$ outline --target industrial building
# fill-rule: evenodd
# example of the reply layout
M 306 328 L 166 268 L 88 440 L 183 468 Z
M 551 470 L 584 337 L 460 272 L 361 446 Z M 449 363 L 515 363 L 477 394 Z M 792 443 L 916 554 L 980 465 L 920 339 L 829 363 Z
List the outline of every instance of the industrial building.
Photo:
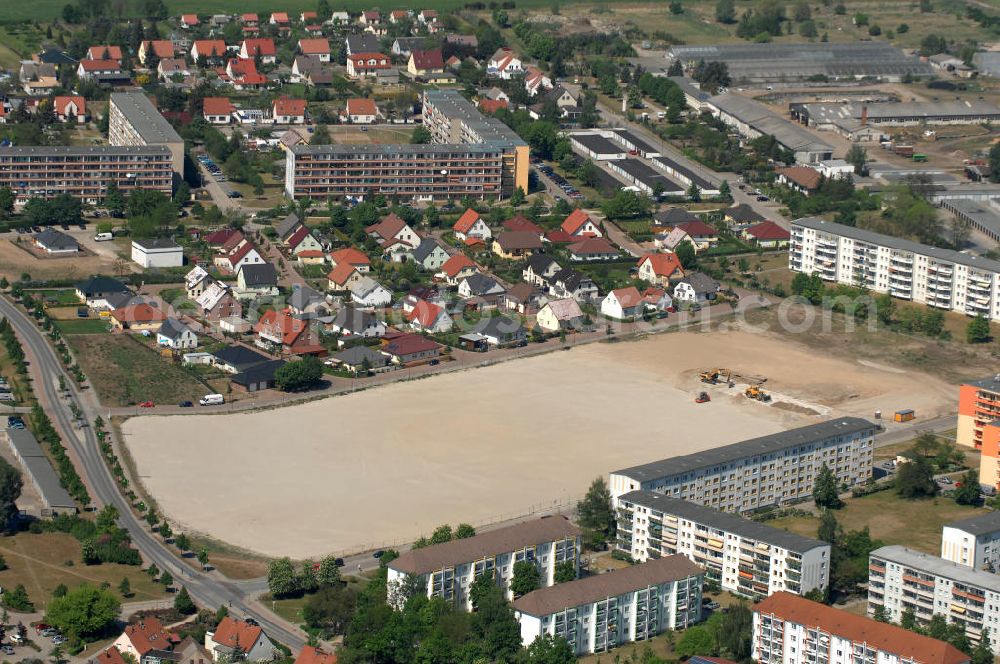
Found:
M 972 229 L 984 234 L 996 243 L 1000 244 L 1000 212 L 988 201 L 980 201 L 965 199 L 944 199 L 940 201 L 941 207 L 955 214 L 957 218 L 967 223 Z
M 98 204 L 103 200 L 109 184 L 114 181 L 125 196 L 134 189 L 153 189 L 171 195 L 173 174 L 171 152 L 164 146 L 132 147 L 67 147 L 57 146 L 19 147 L 0 147 L 0 188 L 7 187 L 15 193 L 15 205 L 22 206 L 33 198 L 51 198 L 63 194 L 70 194 L 88 204 Z
M 655 198 L 659 196 L 685 196 L 686 188 L 673 181 L 664 174 L 654 169 L 641 160 L 634 158 L 608 161 L 608 168 L 643 193 Z
M 992 103 L 980 100 L 960 100 L 956 101 L 867 103 L 813 103 L 791 104 L 789 108 L 792 117 L 804 124 L 825 131 L 832 131 L 857 142 L 877 142 L 886 136 L 880 128 L 887 127 L 923 126 L 966 124 L 977 124 L 1000 121 L 1000 107 Z
M 109 126 L 108 135 L 110 146 L 165 146 L 171 152 L 171 162 L 174 173 L 182 177 L 184 172 L 184 142 L 167 120 L 160 114 L 143 92 L 119 92 L 111 94 L 109 105 Z
M 829 544 L 714 509 L 654 492 L 641 490 L 626 493 L 618 499 L 616 548 L 639 562 L 676 554 L 682 555 L 706 569 L 707 577 L 719 583 L 722 589 L 750 598 L 759 599 L 779 591 L 789 591 L 799 595 L 828 586 L 831 556 Z
M 751 656 L 753 661 L 768 664 L 966 664 L 971 658 L 950 644 L 900 627 L 861 616 L 784 592 L 778 592 L 752 607 L 753 621 Z
M 48 458 L 31 432 L 25 429 L 13 429 L 9 428 L 4 431 L 9 446 L 14 456 L 24 469 L 28 478 L 38 493 L 43 504 L 40 516 L 52 516 L 62 513 L 75 513 L 77 509 L 76 503 L 63 487 Z
M 712 113 L 746 140 L 752 140 L 765 135 L 773 136 L 782 147 L 794 153 L 796 163 L 815 163 L 833 158 L 833 147 L 815 137 L 812 133 L 774 112 L 764 105 L 752 99 L 727 93 L 711 97 L 708 103 Z
M 667 630 L 683 629 L 700 621 L 702 612 L 701 591 L 703 580 L 703 570 L 682 556 L 668 556 L 641 564 L 535 590 L 514 601 L 515 616 L 520 624 L 523 645 L 528 646 L 543 634 L 564 639 L 576 655 L 602 652 L 627 643 L 647 640 Z
M 484 116 L 455 90 L 426 90 L 423 99 L 423 121 L 434 142 L 429 144 L 348 145 L 299 145 L 286 152 L 285 194 L 290 198 L 311 198 L 315 200 L 350 197 L 363 198 L 378 194 L 424 200 L 442 200 L 468 196 L 481 199 L 501 200 L 510 197 L 517 188 L 528 191 L 529 148 L 527 144 L 499 120 Z
M 469 588 L 474 580 L 484 574 L 490 575 L 503 588 L 509 600 L 514 597 L 508 586 L 513 576 L 513 564 L 522 561 L 534 562 L 539 569 L 540 586 L 545 587 L 555 583 L 555 567 L 562 562 L 571 562 L 579 570 L 579 557 L 582 550 L 580 530 L 563 516 L 549 516 L 488 531 L 471 537 L 409 550 L 388 564 L 387 585 L 389 589 L 388 602 L 396 608 L 402 608 L 406 598 L 398 596 L 397 590 L 410 579 L 416 579 L 429 597 L 441 597 L 451 602 L 461 610 L 472 610 Z
M 946 560 L 978 570 L 983 570 L 995 573 L 1000 571 L 1000 512 L 992 511 L 944 525 L 942 531 L 941 557 Z
M 951 250 L 941 249 L 816 218 L 808 217 L 792 221 L 789 251 L 789 270 L 808 274 L 816 274 L 827 281 L 863 287 L 875 292 L 886 293 L 894 297 L 972 316 L 982 315 L 992 320 L 1000 320 L 1000 262 Z
M 906 75 L 913 78 L 932 77 L 932 67 L 915 56 L 909 56 L 885 41 L 783 43 L 739 43 L 720 45 L 676 45 L 671 48 L 668 57 L 671 61 L 679 59 L 686 70 L 692 70 L 700 61 L 725 63 L 734 84 L 793 82 L 822 76 L 832 80 L 854 80 L 869 78 L 890 82 L 901 82 Z
M 995 628 L 1000 622 L 1000 577 L 990 572 L 972 569 L 966 566 L 902 546 L 894 545 L 882 547 L 871 552 L 869 559 L 868 613 L 873 617 L 880 608 L 890 621 L 899 623 L 905 611 L 912 611 L 919 624 L 925 624 L 935 615 L 941 615 L 950 623 L 962 625 L 972 642 L 978 642 L 984 628 L 989 628 L 990 649 L 996 654 L 1000 651 L 1000 630 Z
M 628 149 L 621 144 L 612 141 L 602 133 L 594 132 L 574 133 L 569 136 L 571 145 L 578 151 L 595 160 L 617 160 L 626 158 Z
M 697 186 L 702 195 L 711 196 L 716 196 L 720 194 L 719 185 L 714 184 L 678 162 L 665 156 L 661 156 L 653 157 L 650 161 L 654 167 L 658 168 L 664 171 L 671 177 L 687 187 L 693 185 Z
M 609 487 L 616 506 L 623 495 L 636 490 L 648 490 L 729 512 L 749 512 L 759 508 L 792 502 L 810 497 L 817 473 L 825 462 L 839 482 L 849 487 L 864 483 L 871 476 L 875 425 L 861 418 L 845 417 L 743 441 L 687 455 L 674 457 L 612 472 L 609 478 Z

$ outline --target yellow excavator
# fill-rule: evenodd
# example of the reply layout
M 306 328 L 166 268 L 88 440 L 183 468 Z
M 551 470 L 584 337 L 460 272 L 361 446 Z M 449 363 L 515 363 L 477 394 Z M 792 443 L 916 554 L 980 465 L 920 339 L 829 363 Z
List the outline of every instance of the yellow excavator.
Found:
M 748 398 L 763 402 L 767 402 L 771 401 L 771 395 L 766 392 L 761 386 L 767 379 L 762 379 L 756 382 L 753 382 L 745 389 L 744 394 Z
M 702 382 L 711 384 L 726 383 L 732 386 L 732 371 L 728 369 L 715 368 L 700 373 L 699 375 Z

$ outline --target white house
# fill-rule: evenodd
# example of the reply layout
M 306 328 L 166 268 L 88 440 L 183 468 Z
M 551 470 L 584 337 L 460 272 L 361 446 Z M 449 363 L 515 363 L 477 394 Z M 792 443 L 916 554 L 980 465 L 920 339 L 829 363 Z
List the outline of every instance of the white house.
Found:
M 1000 571 L 1000 512 L 991 511 L 943 526 L 942 532 L 941 558 L 979 570 Z
M 449 258 L 449 254 L 444 249 L 438 241 L 432 238 L 424 238 L 416 248 L 412 250 L 411 254 L 413 262 L 417 264 L 425 270 L 436 271 L 440 269 Z
M 504 47 L 500 47 L 493 55 L 487 64 L 487 73 L 505 80 L 511 79 L 523 72 L 523 66 L 522 62 L 510 48 Z
M 453 227 L 453 231 L 455 238 L 462 242 L 466 242 L 472 239 L 477 239 L 482 240 L 487 243 L 492 237 L 492 231 L 482 218 L 479 213 L 469 207 L 455 223 Z
M 243 263 L 237 271 L 237 295 L 242 299 L 278 295 L 278 275 L 274 266 L 269 263 Z
M 373 313 L 356 308 L 350 305 L 344 305 L 337 313 L 330 325 L 330 330 L 345 337 L 361 337 L 372 338 L 385 336 L 387 329 L 385 323 L 377 318 Z
M 182 349 L 192 349 L 197 347 L 198 343 L 198 338 L 192 330 L 175 318 L 170 317 L 163 322 L 157 332 L 157 343 L 162 346 L 177 350 Z
M 674 286 L 673 298 L 681 302 L 700 303 L 716 299 L 719 288 L 719 283 L 713 279 L 701 273 L 692 273 L 681 280 Z
M 432 333 L 442 333 L 450 331 L 453 326 L 453 321 L 444 308 L 436 304 L 420 300 L 405 316 L 414 330 Z
M 578 302 L 572 297 L 548 302 L 536 313 L 536 323 L 544 330 L 548 332 L 557 332 L 581 326 L 584 316 Z
M 367 276 L 363 276 L 350 288 L 352 301 L 360 306 L 374 308 L 386 307 L 391 303 L 392 297 L 391 292 L 376 281 Z
M 214 662 L 242 659 L 249 662 L 269 662 L 276 658 L 276 648 L 258 624 L 235 619 L 227 615 L 219 624 L 213 632 L 206 632 L 204 646 L 211 654 Z
M 182 266 L 184 258 L 182 248 L 174 240 L 167 238 L 140 238 L 132 241 L 131 257 L 134 262 L 145 268 L 161 268 Z
M 641 315 L 644 308 L 642 297 L 635 286 L 631 286 L 610 291 L 601 302 L 600 312 L 610 318 L 621 320 L 636 318 Z

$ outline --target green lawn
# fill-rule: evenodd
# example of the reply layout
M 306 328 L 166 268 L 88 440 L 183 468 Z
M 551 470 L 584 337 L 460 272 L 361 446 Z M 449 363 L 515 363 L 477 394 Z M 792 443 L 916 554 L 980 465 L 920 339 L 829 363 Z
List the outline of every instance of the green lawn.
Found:
M 33 297 L 46 299 L 47 304 L 50 299 L 54 300 L 54 304 L 61 305 L 77 305 L 81 303 L 74 289 L 63 289 L 53 290 L 50 289 L 46 290 L 36 290 L 24 291 Z
M 89 335 L 107 332 L 109 328 L 109 324 L 106 319 L 98 318 L 89 318 L 85 319 L 63 320 L 53 321 L 62 335 Z

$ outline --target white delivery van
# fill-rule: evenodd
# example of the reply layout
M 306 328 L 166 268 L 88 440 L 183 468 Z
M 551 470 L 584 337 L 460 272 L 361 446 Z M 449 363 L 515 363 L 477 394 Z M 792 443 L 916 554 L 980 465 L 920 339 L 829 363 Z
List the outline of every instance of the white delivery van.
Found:
M 209 394 L 202 397 L 199 401 L 200 406 L 216 405 L 220 405 L 224 403 L 224 396 L 220 394 Z
M 104 232 L 95 234 L 94 240 L 98 242 L 103 241 L 109 241 L 113 239 L 113 234 L 110 232 Z

